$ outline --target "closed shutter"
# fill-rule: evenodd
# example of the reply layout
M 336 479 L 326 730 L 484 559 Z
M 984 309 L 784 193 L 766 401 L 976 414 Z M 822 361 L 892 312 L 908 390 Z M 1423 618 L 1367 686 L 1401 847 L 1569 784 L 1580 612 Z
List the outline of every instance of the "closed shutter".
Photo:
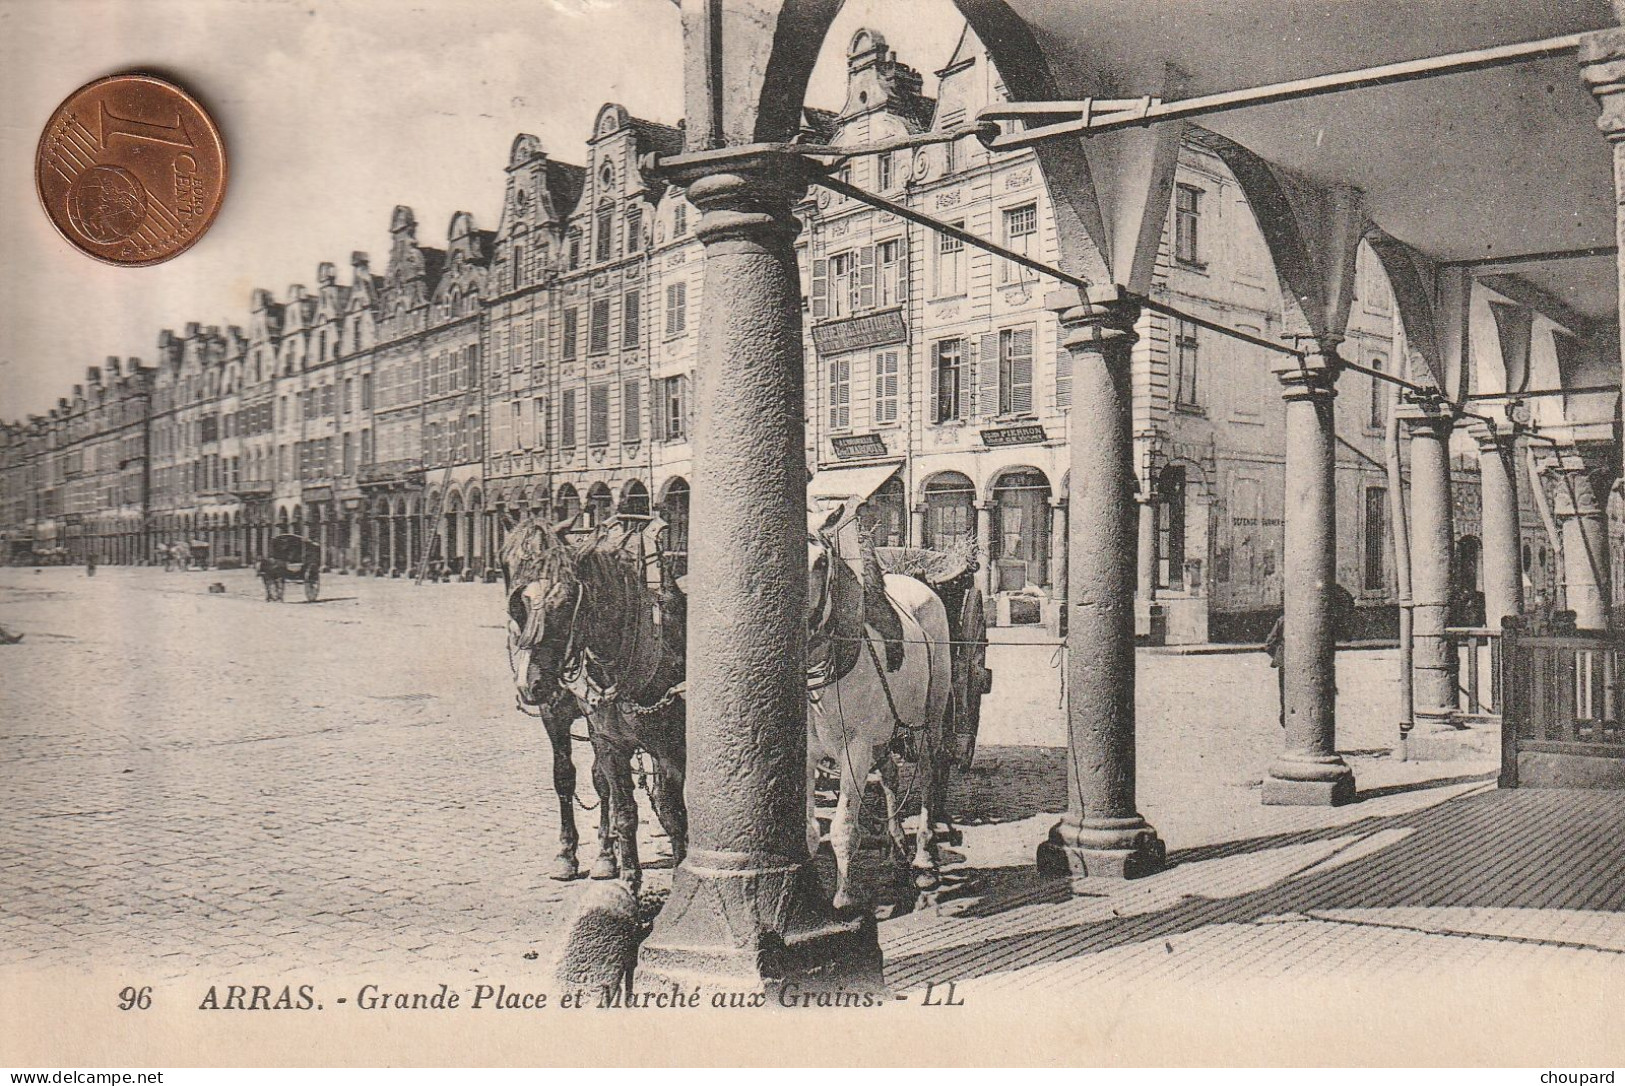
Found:
M 637 379 L 628 379 L 623 384 L 623 442 L 636 442 L 641 440 L 641 382 Z
M 1069 408 L 1072 402 L 1072 374 L 1073 362 L 1071 352 L 1064 349 L 1057 353 L 1055 364 L 1055 405 L 1057 409 Z
M 911 261 L 908 240 L 906 236 L 897 242 L 898 250 L 898 259 L 896 285 L 896 296 L 898 303 L 906 303 L 908 296 L 908 286 L 910 278 Z
M 1033 410 L 1033 332 L 1031 326 L 1012 331 L 1011 338 L 1010 362 L 1008 379 L 1010 383 L 1009 395 L 1010 411 L 1015 414 L 1031 414 Z
M 814 320 L 826 319 L 828 312 L 828 260 L 821 258 L 812 261 L 811 313 Z
M 649 383 L 650 391 L 649 401 L 651 405 L 650 418 L 650 435 L 651 441 L 662 441 L 666 440 L 665 427 L 665 408 L 662 395 L 663 382 L 659 379 L 652 379 Z
M 858 309 L 863 310 L 873 309 L 876 300 L 875 279 L 875 247 L 871 245 L 862 247 L 859 252 L 859 264 L 858 268 L 859 290 Z
M 502 452 L 512 448 L 514 425 L 516 419 L 518 404 L 511 405 L 498 401 L 492 415 L 492 438 L 494 451 Z
M 973 411 L 979 418 L 992 418 L 999 414 L 999 374 L 1000 368 L 999 335 L 994 333 L 981 336 L 975 367 L 975 383 L 976 393 Z
M 683 422 L 683 435 L 692 436 L 692 382 L 690 376 L 685 374 L 678 378 L 678 386 L 680 394 L 681 414 Z
M 605 385 L 596 385 L 589 389 L 589 409 L 588 438 L 589 444 L 596 446 L 607 444 L 609 440 L 609 387 Z
M 640 294 L 636 290 L 625 294 L 623 301 L 623 324 L 622 347 L 628 349 L 637 347 L 640 337 Z
M 942 377 L 940 353 L 943 347 L 940 341 L 931 347 L 927 374 L 928 394 L 929 402 L 927 420 L 927 424 L 936 424 L 940 418 L 939 408 Z
M 595 354 L 605 353 L 609 348 L 610 314 L 610 303 L 606 298 L 593 302 L 591 309 L 591 324 L 589 336 L 589 352 Z

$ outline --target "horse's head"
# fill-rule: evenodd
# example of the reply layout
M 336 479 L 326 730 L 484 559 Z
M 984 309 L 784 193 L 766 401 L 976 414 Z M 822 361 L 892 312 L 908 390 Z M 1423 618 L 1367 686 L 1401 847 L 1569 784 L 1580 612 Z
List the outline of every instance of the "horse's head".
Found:
M 846 538 L 851 534 L 848 529 L 856 523 L 843 502 L 828 512 L 808 512 L 808 630 L 817 629 L 827 617 L 834 588 L 834 581 L 849 550 L 856 554 L 856 541 Z
M 576 623 L 583 593 L 571 547 L 561 538 L 569 523 L 548 528 L 531 521 L 514 529 L 503 549 L 503 571 L 507 590 L 509 659 L 522 705 L 537 705 L 545 702 L 559 683 L 576 648 Z

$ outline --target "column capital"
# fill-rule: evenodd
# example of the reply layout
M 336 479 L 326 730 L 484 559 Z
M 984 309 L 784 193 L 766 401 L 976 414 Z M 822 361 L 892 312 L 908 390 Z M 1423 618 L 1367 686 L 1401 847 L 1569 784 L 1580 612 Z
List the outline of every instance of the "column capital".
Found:
M 1595 123 L 1611 142 L 1625 141 L 1625 28 L 1611 28 L 1588 35 L 1582 43 L 1578 55 L 1582 78 L 1602 106 L 1602 114 Z
M 1281 385 L 1283 399 L 1289 401 L 1308 399 L 1331 401 L 1336 395 L 1336 381 L 1341 369 L 1341 360 L 1334 352 L 1327 354 L 1311 354 L 1300 359 L 1293 356 L 1281 356 L 1288 364 L 1275 367 L 1274 373 Z
M 1396 411 L 1398 420 L 1412 438 L 1431 437 L 1447 441 L 1458 419 L 1458 412 L 1450 406 L 1433 401 L 1412 402 L 1401 402 Z
M 1496 453 L 1505 454 L 1514 451 L 1518 437 L 1522 434 L 1522 427 L 1511 423 L 1503 425 L 1479 418 L 1473 418 L 1466 423 L 1466 430 L 1474 439 L 1481 453 L 1486 454 Z
M 645 169 L 687 190 L 687 198 L 702 212 L 694 233 L 706 245 L 767 232 L 793 239 L 802 227 L 791 208 L 803 197 L 818 167 L 789 145 L 767 144 L 694 153 L 668 158 L 645 156 Z
M 1060 345 L 1070 351 L 1099 350 L 1109 345 L 1125 348 L 1138 341 L 1134 327 L 1142 311 L 1138 300 L 1114 288 L 1096 288 L 1086 291 L 1073 286 L 1046 294 L 1045 305 L 1056 317 L 1060 327 Z

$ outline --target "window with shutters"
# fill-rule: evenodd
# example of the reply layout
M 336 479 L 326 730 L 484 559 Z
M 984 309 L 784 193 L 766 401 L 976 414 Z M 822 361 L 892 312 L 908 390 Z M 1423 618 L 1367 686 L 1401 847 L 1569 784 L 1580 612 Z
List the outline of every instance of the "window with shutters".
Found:
M 560 447 L 567 451 L 573 451 L 576 445 L 576 428 L 577 424 L 576 407 L 577 394 L 575 390 L 564 390 L 561 396 L 561 407 L 559 428 Z
M 480 415 L 476 413 L 470 413 L 465 420 L 466 448 L 465 459 L 469 461 L 476 461 L 483 458 L 484 452 L 483 430 Z
M 567 241 L 567 259 L 568 269 L 572 270 L 579 269 L 581 262 L 581 253 L 582 241 L 579 229 L 573 229 L 570 234 Z
M 668 285 L 666 289 L 665 322 L 665 334 L 669 337 L 682 334 L 686 329 L 686 282 L 676 282 Z
M 605 353 L 609 350 L 610 328 L 610 302 L 607 298 L 592 301 L 590 311 L 589 354 L 596 355 Z
M 355 469 L 354 448 L 354 437 L 352 433 L 346 432 L 343 436 L 342 442 L 343 474 L 347 476 L 353 474 Z
M 1199 339 L 1197 326 L 1181 319 L 1176 319 L 1174 323 L 1174 349 L 1173 370 L 1170 381 L 1176 405 L 1182 407 L 1198 407 L 1198 394 Z
M 477 342 L 466 347 L 465 376 L 465 387 L 475 390 L 478 386 L 478 380 L 481 349 Z
M 881 308 L 899 305 L 904 301 L 906 286 L 906 268 L 903 260 L 901 238 L 878 243 L 876 250 L 878 296 L 877 303 Z
M 893 158 L 892 154 L 880 154 L 875 157 L 877 172 L 876 179 L 878 192 L 889 192 L 895 185 L 895 174 Z
M 1027 204 L 1019 207 L 1005 210 L 1003 214 L 1004 236 L 1003 241 L 1006 248 L 1027 257 L 1036 256 L 1037 219 L 1036 204 Z M 1011 283 L 1036 281 L 1036 273 L 1027 268 L 1009 261 L 1001 263 L 1001 283 Z
M 640 304 L 641 296 L 639 291 L 634 290 L 624 293 L 622 307 L 622 349 L 636 349 L 640 339 Z
M 609 385 L 593 385 L 589 390 L 588 411 L 588 444 L 593 447 L 609 444 Z
M 936 297 L 950 297 L 962 295 L 966 290 L 966 257 L 964 241 L 946 234 L 938 234 L 936 243 L 935 280 Z M 949 224 L 963 230 L 963 220 Z
M 1175 187 L 1175 257 L 1179 262 L 1200 267 L 1199 230 L 1201 190 L 1193 186 L 1180 184 Z
M 642 436 L 641 401 L 641 381 L 637 379 L 628 379 L 623 382 L 622 401 L 623 414 L 622 433 L 623 443 L 633 443 L 640 441 Z
M 898 422 L 900 371 L 900 353 L 895 350 L 880 351 L 874 356 L 873 371 L 874 403 L 874 426 L 894 426 Z
M 634 207 L 628 210 L 626 217 L 626 252 L 635 253 L 642 250 L 642 212 L 640 208 Z
M 933 413 L 933 422 L 940 423 L 963 420 L 964 414 L 963 385 L 964 372 L 964 343 L 962 339 L 955 338 L 938 341 L 933 348 L 934 385 L 933 390 L 935 405 Z
M 572 361 L 578 357 L 578 310 L 572 307 L 564 310 L 562 316 L 562 327 L 561 360 Z
M 1070 351 L 1063 350 L 1056 355 L 1055 368 L 1055 405 L 1057 409 L 1068 409 L 1072 402 L 1072 389 L 1073 363 Z
M 594 226 L 595 234 L 595 260 L 601 262 L 610 260 L 613 255 L 613 206 L 605 202 L 598 209 Z
M 343 414 L 347 415 L 351 413 L 353 405 L 354 378 L 346 378 L 343 385 L 342 408 Z
M 533 400 L 534 420 L 534 432 L 540 436 L 536 446 L 542 450 L 551 449 L 553 442 L 553 427 L 549 401 L 548 397 L 538 397 Z
M 828 317 L 838 319 L 851 315 L 857 307 L 859 287 L 857 272 L 856 254 L 848 252 L 831 255 L 828 259 L 829 290 L 828 295 Z
M 685 203 L 679 201 L 674 205 L 673 216 L 673 237 L 679 237 L 685 235 L 687 231 L 687 211 Z
M 846 430 L 851 428 L 851 363 L 849 358 L 830 359 L 827 365 L 827 400 L 829 429 L 837 431 Z
M 951 141 L 943 144 L 944 175 L 951 175 L 958 169 L 957 141 Z
M 1032 381 L 1032 328 L 1004 329 L 999 333 L 999 415 L 1030 415 L 1033 410 Z
M 511 278 L 512 287 L 517 290 L 523 283 L 525 276 L 525 267 L 524 262 L 525 250 L 522 245 L 518 245 L 513 248 L 510 256 Z
M 680 375 L 664 379 L 660 382 L 661 392 L 661 402 L 659 408 L 663 438 L 669 441 L 681 440 L 686 435 L 687 409 L 687 377 Z

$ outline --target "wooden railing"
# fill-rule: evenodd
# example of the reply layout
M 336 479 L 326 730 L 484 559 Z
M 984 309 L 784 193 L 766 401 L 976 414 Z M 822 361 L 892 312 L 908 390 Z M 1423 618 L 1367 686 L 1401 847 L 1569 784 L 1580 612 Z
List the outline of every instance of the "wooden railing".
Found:
M 1501 786 L 1517 787 L 1531 765 L 1519 755 L 1549 756 L 1541 760 L 1543 783 L 1591 783 L 1619 776 L 1618 769 L 1625 766 L 1625 731 L 1621 721 L 1625 695 L 1625 638 L 1614 632 L 1576 630 L 1566 613 L 1559 613 L 1556 623 L 1543 624 L 1529 617 L 1506 620 L 1502 637 L 1501 681 L 1504 694 Z M 1586 768 L 1583 763 L 1589 759 L 1605 759 L 1614 764 Z M 1552 764 L 1560 767 L 1555 775 L 1550 770 Z
M 1458 669 L 1458 695 L 1456 708 L 1458 717 L 1469 720 L 1498 721 L 1501 715 L 1501 684 L 1500 679 L 1501 631 L 1488 628 L 1470 627 L 1451 627 L 1446 632 L 1456 650 Z

